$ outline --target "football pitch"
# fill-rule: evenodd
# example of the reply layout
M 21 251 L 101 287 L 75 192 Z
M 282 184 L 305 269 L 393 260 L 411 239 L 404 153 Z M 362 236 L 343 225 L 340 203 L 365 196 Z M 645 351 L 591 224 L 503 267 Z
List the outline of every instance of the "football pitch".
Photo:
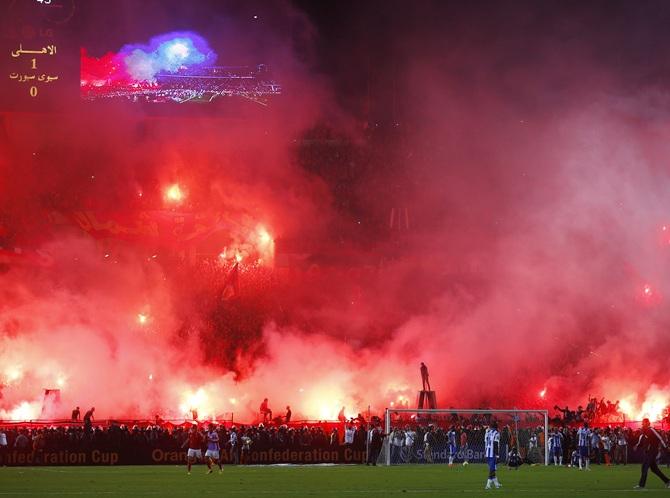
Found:
M 456 495 L 474 497 L 497 495 L 552 498 L 565 497 L 616 497 L 637 496 L 641 492 L 631 489 L 639 477 L 639 466 L 613 467 L 595 466 L 589 472 L 566 468 L 524 466 L 515 472 L 502 467 L 498 473 L 503 489 L 484 490 L 487 474 L 485 465 L 456 466 L 450 469 L 445 465 L 414 465 L 389 467 L 343 466 L 250 466 L 226 467 L 223 473 L 206 474 L 206 467 L 199 465 L 194 467 L 191 475 L 187 475 L 184 466 L 52 467 L 0 467 L 0 497 L 116 497 L 160 497 L 222 496 L 271 498 L 290 497 L 377 497 L 400 496 L 441 497 Z M 651 473 L 644 495 L 670 496 L 670 489 L 665 489 L 659 479 Z

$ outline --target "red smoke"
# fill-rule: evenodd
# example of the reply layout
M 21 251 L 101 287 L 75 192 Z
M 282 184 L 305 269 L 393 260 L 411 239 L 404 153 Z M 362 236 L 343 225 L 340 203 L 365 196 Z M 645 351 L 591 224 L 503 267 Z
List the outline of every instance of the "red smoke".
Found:
M 663 304 L 670 275 L 667 244 L 657 243 L 659 228 L 667 218 L 667 141 L 651 88 L 629 85 L 619 73 L 584 49 L 602 43 L 609 33 L 593 33 L 591 41 L 569 42 L 550 30 L 531 45 L 520 26 L 530 20 L 510 13 L 510 25 L 490 34 L 460 28 L 447 37 L 439 28 L 423 29 L 419 14 L 394 32 L 398 101 L 399 140 L 367 141 L 336 106 L 306 55 L 297 55 L 287 26 L 298 22 L 301 48 L 308 52 L 313 32 L 300 13 L 288 8 L 264 35 L 261 54 L 248 47 L 255 59 L 270 62 L 287 93 L 267 110 L 226 119 L 195 108 L 191 114 L 169 110 L 163 119 L 148 117 L 146 108 L 128 106 L 84 107 L 65 116 L 5 115 L 0 194 L 3 247 L 11 252 L 0 273 L 0 418 L 39 416 L 43 388 L 61 388 L 63 417 L 73 405 L 94 406 L 99 417 L 146 416 L 183 417 L 193 407 L 203 416 L 234 412 L 237 419 L 252 419 L 265 396 L 277 414 L 287 404 L 305 418 L 334 418 L 343 405 L 349 414 L 415 400 L 419 361 L 426 361 L 441 407 L 517 407 L 585 404 L 589 394 L 620 400 L 631 416 L 655 415 L 668 400 L 667 361 L 670 345 L 665 329 L 670 317 Z M 346 143 L 347 162 L 311 148 L 308 130 L 326 121 L 339 131 L 317 143 Z M 43 259 L 44 264 L 16 262 L 14 246 Z M 246 46 L 239 27 L 230 46 Z M 193 266 L 197 253 L 208 253 L 210 262 Z M 102 59 L 102 69 L 86 68 L 94 76 L 115 61 Z

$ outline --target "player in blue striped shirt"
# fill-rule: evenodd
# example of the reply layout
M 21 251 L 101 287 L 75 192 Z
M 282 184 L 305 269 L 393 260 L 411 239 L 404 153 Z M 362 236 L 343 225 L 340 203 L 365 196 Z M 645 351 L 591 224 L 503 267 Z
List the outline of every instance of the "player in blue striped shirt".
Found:
M 496 476 L 496 464 L 499 453 L 500 439 L 500 434 L 498 431 L 498 424 L 494 421 L 485 433 L 485 455 L 489 468 L 489 475 L 485 489 L 491 489 L 491 485 L 495 485 L 496 489 L 502 487 Z
M 588 425 L 585 421 L 582 428 L 577 431 L 578 446 L 579 456 L 579 470 L 585 469 L 590 471 L 589 464 L 590 461 L 589 456 L 589 447 L 591 439 L 591 432 L 588 427 Z
M 553 458 L 554 464 L 562 466 L 563 456 L 563 450 L 562 446 L 563 440 L 563 436 L 559 429 L 555 429 L 550 436 L 549 442 L 550 444 L 550 453 Z
M 456 445 L 457 438 L 457 434 L 454 426 L 452 425 L 449 430 L 447 434 L 449 451 L 449 466 L 451 467 L 457 454 L 457 443 Z

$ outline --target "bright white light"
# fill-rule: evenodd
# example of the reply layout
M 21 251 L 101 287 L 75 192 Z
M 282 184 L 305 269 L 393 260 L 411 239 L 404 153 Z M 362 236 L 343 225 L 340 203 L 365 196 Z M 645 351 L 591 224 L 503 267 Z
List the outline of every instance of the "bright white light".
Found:
M 60 389 L 61 388 L 64 387 L 64 386 L 66 382 L 66 377 L 62 374 L 57 377 L 56 383 Z
M 5 370 L 5 376 L 8 383 L 14 382 L 20 379 L 24 375 L 20 366 L 11 366 Z
M 271 236 L 267 230 L 263 227 L 259 227 L 257 231 L 259 243 L 263 246 L 267 246 L 269 244 L 273 242 L 273 240 Z
M 184 59 L 189 55 L 190 51 L 187 45 L 181 42 L 177 42 L 173 44 L 168 48 L 168 53 L 170 57 Z
M 37 418 L 37 411 L 34 406 L 29 403 L 24 401 L 12 410 L 10 415 L 12 420 L 17 420 L 21 421 L 32 420 Z
M 166 189 L 164 194 L 166 201 L 173 203 L 180 203 L 184 198 L 184 194 L 182 190 L 179 185 L 175 183 L 176 184 L 169 185 Z

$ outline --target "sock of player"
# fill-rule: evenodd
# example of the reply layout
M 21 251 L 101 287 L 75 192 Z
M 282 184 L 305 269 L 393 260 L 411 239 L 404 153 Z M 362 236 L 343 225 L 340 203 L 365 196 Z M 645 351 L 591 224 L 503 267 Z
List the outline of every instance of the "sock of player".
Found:
M 487 481 L 486 487 L 489 488 L 490 488 L 493 482 L 493 481 L 490 477 Z
M 494 477 L 492 481 L 493 481 L 493 483 L 496 487 L 500 487 L 501 486 L 497 478 L 498 477 Z
M 562 467 L 563 463 L 563 458 L 561 455 L 559 458 L 559 463 Z

